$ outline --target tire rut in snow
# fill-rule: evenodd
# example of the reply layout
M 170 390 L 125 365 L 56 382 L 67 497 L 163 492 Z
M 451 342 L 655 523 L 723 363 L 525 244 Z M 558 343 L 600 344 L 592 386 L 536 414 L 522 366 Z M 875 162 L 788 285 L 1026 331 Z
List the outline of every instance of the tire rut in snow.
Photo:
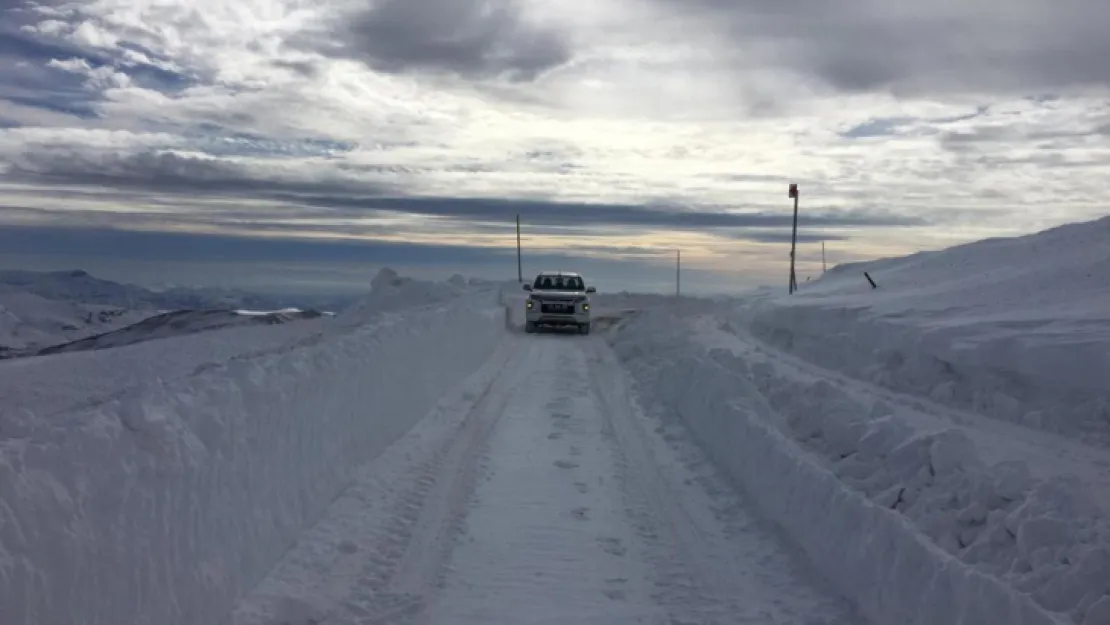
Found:
M 399 625 L 412 622 L 423 610 L 428 597 L 441 582 L 443 567 L 464 522 L 466 506 L 477 479 L 483 448 L 497 423 L 524 367 L 509 367 L 488 387 L 469 412 L 461 428 L 424 468 L 419 483 L 419 488 L 402 502 L 402 509 L 394 516 L 391 528 L 401 539 L 394 542 L 391 549 L 387 542 L 385 557 L 373 567 L 377 582 L 368 598 L 358 623 Z
M 481 446 L 493 425 L 489 417 L 502 414 L 501 405 L 516 379 L 513 364 L 521 358 L 520 345 L 511 340 L 442 405 L 379 456 L 362 467 L 349 487 L 332 504 L 317 524 L 304 533 L 268 577 L 235 608 L 228 625 L 365 625 L 371 623 L 406 623 L 420 611 L 448 552 L 473 481 Z
M 601 435 L 603 420 L 592 392 L 582 345 L 586 338 L 535 339 L 538 353 L 491 438 L 485 459 L 486 477 L 474 491 L 465 535 L 461 536 L 449 562 L 447 582 L 418 622 L 424 625 L 548 623 L 664 624 L 668 622 L 652 598 L 647 566 L 639 556 L 638 539 L 627 518 L 614 475 L 612 445 Z
M 619 464 L 631 515 L 655 562 L 657 598 L 667 608 L 673 623 L 779 623 L 857 625 L 864 622 L 852 607 L 810 571 L 799 551 L 787 539 L 747 510 L 741 496 L 714 469 L 681 426 L 664 424 L 643 414 L 627 387 L 624 373 L 609 347 L 597 341 L 590 349 L 592 389 L 602 404 L 609 431 L 622 458 Z

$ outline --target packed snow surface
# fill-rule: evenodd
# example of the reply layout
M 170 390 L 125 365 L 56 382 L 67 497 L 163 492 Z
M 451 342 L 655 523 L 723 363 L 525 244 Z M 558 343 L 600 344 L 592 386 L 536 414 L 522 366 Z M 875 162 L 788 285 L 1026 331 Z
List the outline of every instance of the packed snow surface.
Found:
M 863 624 L 863 620 L 772 531 L 765 527 L 680 432 L 663 431 L 659 422 L 645 417 L 626 391 L 624 376 L 611 351 L 599 338 L 554 335 L 509 335 L 499 352 L 403 439 L 363 468 L 353 483 L 253 592 L 233 610 L 231 625 L 397 623 L 453 624 L 604 623 L 783 623 L 807 625 Z

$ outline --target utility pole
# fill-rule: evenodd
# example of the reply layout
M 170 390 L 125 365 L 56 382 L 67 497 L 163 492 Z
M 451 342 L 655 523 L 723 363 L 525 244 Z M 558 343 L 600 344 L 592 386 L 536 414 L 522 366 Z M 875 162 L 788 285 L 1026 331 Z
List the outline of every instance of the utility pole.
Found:
M 679 297 L 681 293 L 681 251 L 676 249 L 676 297 Z
M 516 228 L 517 250 L 518 272 L 518 283 L 523 283 L 521 251 L 520 217 L 521 215 L 517 212 L 516 219 Z
M 825 242 L 826 241 L 822 240 L 822 259 L 823 275 L 827 270 L 825 251 Z
M 795 267 L 798 216 L 798 210 L 799 194 L 797 184 L 793 183 L 789 187 L 789 197 L 793 198 L 794 204 L 792 243 L 790 257 L 789 293 L 791 294 L 797 290 Z

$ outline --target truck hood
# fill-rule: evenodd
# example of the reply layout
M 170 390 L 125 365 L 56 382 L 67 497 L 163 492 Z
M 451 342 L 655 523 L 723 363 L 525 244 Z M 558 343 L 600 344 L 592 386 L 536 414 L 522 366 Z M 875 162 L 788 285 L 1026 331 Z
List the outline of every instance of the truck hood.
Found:
M 538 290 L 530 292 L 529 296 L 534 300 L 555 301 L 572 301 L 580 299 L 584 299 L 588 297 L 584 291 L 569 291 L 547 290 Z

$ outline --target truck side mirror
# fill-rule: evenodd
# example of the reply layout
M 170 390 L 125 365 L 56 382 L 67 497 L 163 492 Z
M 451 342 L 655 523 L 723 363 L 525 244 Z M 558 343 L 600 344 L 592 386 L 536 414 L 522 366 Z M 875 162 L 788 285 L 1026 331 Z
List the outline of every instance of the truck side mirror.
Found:
M 523 290 L 526 291 L 532 291 L 532 286 L 529 284 L 524 284 L 523 286 Z
M 596 293 L 596 288 L 592 286 L 588 286 L 586 290 L 586 293 Z

